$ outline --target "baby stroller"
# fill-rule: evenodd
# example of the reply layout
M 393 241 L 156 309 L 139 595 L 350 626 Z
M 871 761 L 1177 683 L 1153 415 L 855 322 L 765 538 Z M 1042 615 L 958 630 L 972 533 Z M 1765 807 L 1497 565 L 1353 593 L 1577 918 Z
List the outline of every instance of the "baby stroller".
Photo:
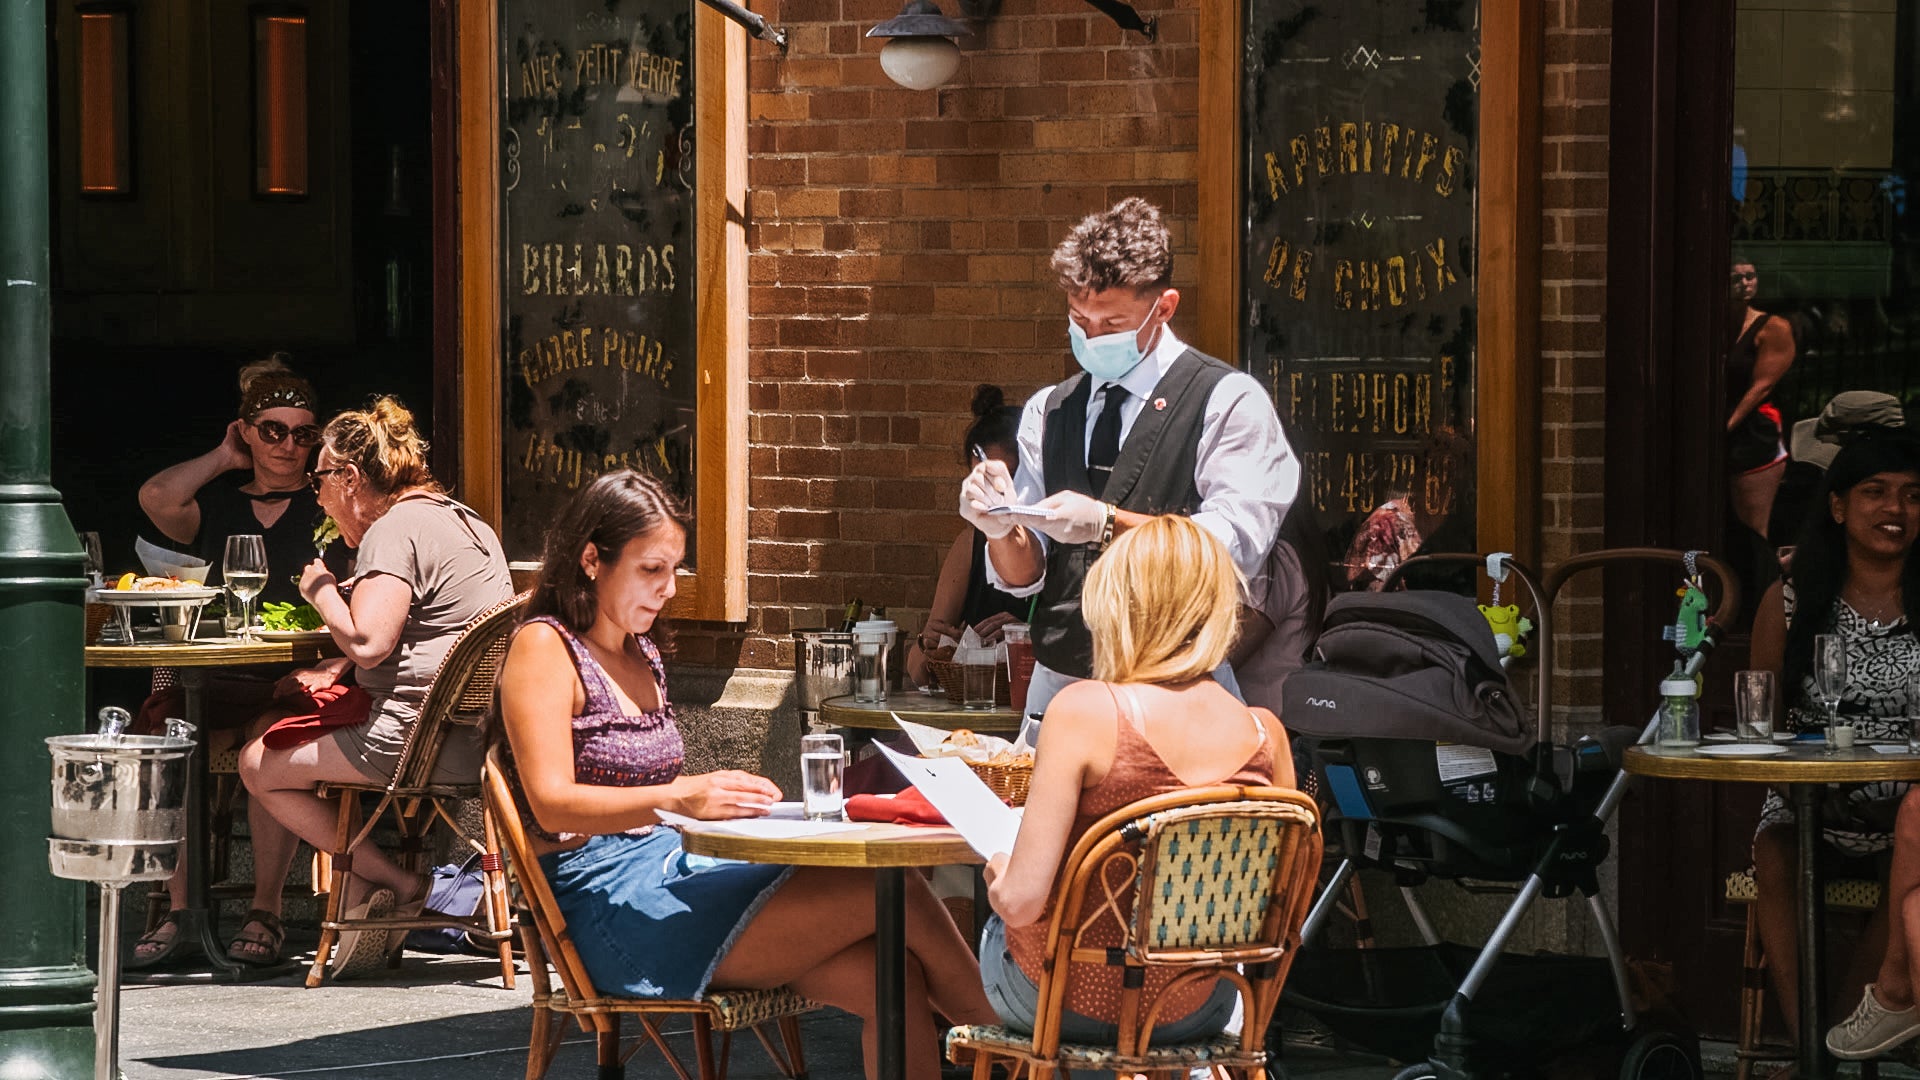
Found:
M 1681 553 L 1632 548 L 1569 561 L 1544 593 L 1525 569 L 1502 555 L 1485 562 L 1496 579 L 1515 578 L 1530 595 L 1539 630 L 1537 721 L 1516 701 L 1488 623 L 1470 598 L 1443 592 L 1358 593 L 1339 596 L 1328 607 L 1315 661 L 1290 677 L 1283 690 L 1288 727 L 1305 741 L 1319 782 L 1329 852 L 1338 852 L 1336 870 L 1302 929 L 1304 945 L 1282 998 L 1356 1046 L 1413 1063 L 1397 1079 L 1527 1075 L 1570 1049 L 1605 1043 L 1620 1053 L 1622 1079 L 1699 1077 L 1697 1038 L 1637 1018 L 1616 927 L 1599 893 L 1598 871 L 1610 851 L 1604 828 L 1626 789 L 1620 754 L 1655 731 L 1612 728 L 1562 747 L 1550 741 L 1551 595 L 1574 572 L 1621 558 L 1681 561 Z M 1361 867 L 1390 873 L 1425 944 L 1406 948 L 1327 948 L 1315 942 Z M 1517 956 L 1502 953 L 1535 900 L 1577 895 L 1589 905 L 1606 956 Z M 1485 943 L 1477 948 L 1441 941 L 1412 890 L 1431 878 L 1455 881 L 1476 891 L 1513 891 L 1513 898 Z M 1723 565 L 1700 559 L 1720 582 L 1723 600 L 1715 619 L 1724 626 L 1737 608 L 1737 591 Z M 1702 665 L 1712 642 L 1710 634 L 1687 661 L 1690 673 Z M 1481 561 L 1465 554 L 1420 561 Z

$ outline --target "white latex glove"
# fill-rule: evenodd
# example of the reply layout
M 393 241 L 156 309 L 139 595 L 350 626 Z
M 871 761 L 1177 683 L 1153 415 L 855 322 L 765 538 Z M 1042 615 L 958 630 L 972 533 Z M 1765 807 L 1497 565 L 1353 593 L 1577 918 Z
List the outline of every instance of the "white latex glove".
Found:
M 959 514 L 990 540 L 1003 538 L 1011 533 L 1017 524 L 1009 516 L 989 514 L 987 509 L 1008 503 L 1013 491 L 1013 480 L 1003 462 L 989 459 L 980 463 L 969 473 L 962 486 L 959 501 Z
M 1104 529 L 1107 511 L 1105 503 L 1075 491 L 1060 491 L 1035 505 L 1053 512 L 1051 519 L 1030 519 L 1032 526 L 1057 542 L 1073 544 L 1091 543 L 1099 540 Z

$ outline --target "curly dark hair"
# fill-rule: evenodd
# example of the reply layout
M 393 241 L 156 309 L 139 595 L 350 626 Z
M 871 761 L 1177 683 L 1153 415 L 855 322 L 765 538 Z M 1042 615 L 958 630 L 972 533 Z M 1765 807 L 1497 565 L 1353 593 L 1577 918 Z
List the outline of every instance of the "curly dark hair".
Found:
M 1811 508 L 1793 555 L 1790 576 L 1795 595 L 1795 612 L 1784 645 L 1782 692 L 1790 702 L 1812 669 L 1814 636 L 1834 630 L 1838 601 L 1849 574 L 1846 533 L 1830 512 L 1831 496 L 1841 496 L 1870 477 L 1889 472 L 1920 472 L 1920 438 L 1901 429 L 1873 426 L 1856 430 L 1829 466 L 1820 496 Z M 1902 608 L 1908 615 L 1907 633 L 1913 633 L 1920 609 L 1920 543 L 1909 550 L 1901 581 Z
M 600 475 L 565 506 L 547 534 L 541 575 L 525 607 L 525 618 L 553 616 L 578 635 L 592 627 L 598 611 L 594 580 L 587 577 L 580 560 L 587 545 L 593 544 L 602 563 L 615 564 L 628 543 L 672 523 L 690 532 L 685 512 L 657 479 L 635 470 L 621 470 Z M 664 619 L 658 619 L 647 635 L 664 653 L 671 641 Z
M 1140 197 L 1128 197 L 1107 210 L 1086 216 L 1055 249 L 1050 262 L 1062 288 L 1071 294 L 1105 291 L 1116 287 L 1165 288 L 1171 284 L 1173 265 L 1170 234 L 1157 207 Z

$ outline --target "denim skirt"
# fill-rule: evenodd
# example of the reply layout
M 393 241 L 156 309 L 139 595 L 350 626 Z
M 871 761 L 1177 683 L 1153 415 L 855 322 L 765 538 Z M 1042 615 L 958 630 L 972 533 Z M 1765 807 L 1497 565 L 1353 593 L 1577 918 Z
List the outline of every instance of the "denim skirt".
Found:
M 684 853 L 678 832 L 660 826 L 643 835 L 615 834 L 594 836 L 579 848 L 540 856 L 539 860 L 596 991 L 611 996 L 682 1000 L 700 1000 L 717 965 L 743 929 L 792 871 L 791 867 L 713 859 Z

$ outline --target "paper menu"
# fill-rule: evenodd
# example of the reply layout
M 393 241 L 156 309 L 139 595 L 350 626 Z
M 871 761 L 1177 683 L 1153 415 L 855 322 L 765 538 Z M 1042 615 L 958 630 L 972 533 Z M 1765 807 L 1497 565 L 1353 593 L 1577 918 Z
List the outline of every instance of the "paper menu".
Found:
M 719 821 L 704 821 L 664 810 L 657 810 L 656 815 L 663 824 L 677 827 L 695 825 L 709 831 L 724 832 L 742 836 L 772 839 L 792 839 L 867 829 L 869 825 L 860 822 L 796 820 L 785 816 L 731 819 Z
M 1019 812 L 1008 806 L 997 797 L 965 762 L 957 758 L 922 758 L 903 755 L 878 742 L 874 744 L 903 775 L 946 819 L 978 855 L 989 860 L 995 854 L 1011 854 L 1021 821 Z

